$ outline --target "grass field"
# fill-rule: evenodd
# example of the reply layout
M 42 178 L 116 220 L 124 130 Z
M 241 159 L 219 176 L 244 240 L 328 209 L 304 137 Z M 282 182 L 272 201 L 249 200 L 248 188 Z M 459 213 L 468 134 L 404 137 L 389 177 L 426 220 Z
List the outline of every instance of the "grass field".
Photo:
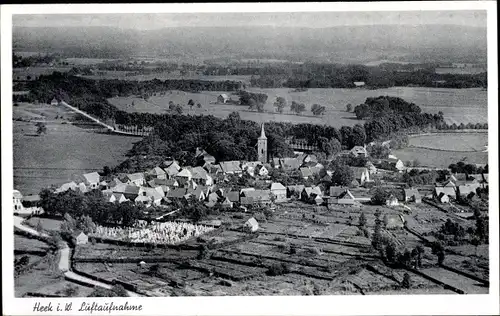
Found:
M 440 134 L 423 135 L 410 137 L 409 142 L 410 147 L 415 147 L 440 150 L 448 151 L 469 152 L 480 152 L 484 151 L 488 143 L 488 133 L 438 133 Z
M 36 128 L 33 122 L 13 121 L 13 141 L 14 187 L 20 190 L 24 195 L 31 194 L 36 194 L 44 187 L 69 181 L 73 175 L 102 169 L 104 165 L 113 166 L 123 160 L 127 151 L 132 147 L 133 143 L 138 141 L 138 138 L 115 135 L 97 133 L 68 124 L 62 124 L 63 120 L 55 120 L 54 116 L 57 111 L 40 105 L 23 104 L 13 108 L 13 117 L 20 116 L 25 117 L 32 113 L 34 117 L 46 117 L 47 134 L 39 136 L 36 135 Z
M 459 162 L 463 160 L 466 163 L 471 163 L 484 164 L 488 163 L 488 153 L 484 152 L 468 152 L 446 151 L 441 151 L 429 149 L 408 147 L 403 149 L 393 151 L 393 154 L 404 162 L 408 161 L 412 161 L 416 159 L 419 161 L 421 166 L 430 167 L 440 167 L 447 168 L 450 164 Z
M 248 91 L 265 93 L 269 96 L 265 106 L 266 113 L 249 112 L 247 106 L 242 106 L 223 104 L 212 104 L 220 93 L 228 93 L 219 91 L 206 91 L 199 93 L 192 93 L 180 91 L 172 91 L 163 96 L 153 96 L 147 101 L 134 97 L 119 97 L 108 100 L 113 104 L 123 110 L 130 112 L 164 113 L 168 107 L 169 101 L 179 104 L 184 105 L 184 112 L 191 114 L 209 114 L 224 118 L 232 111 L 239 111 L 242 118 L 260 122 L 265 121 L 286 121 L 298 123 L 310 123 L 325 124 L 339 127 L 345 125 L 350 126 L 364 122 L 356 119 L 354 113 L 345 112 L 345 107 L 349 103 L 355 106 L 364 102 L 367 97 L 374 97 L 382 95 L 396 96 L 419 105 L 425 112 L 434 113 L 442 111 L 448 123 L 487 123 L 487 92 L 479 89 L 443 89 L 421 88 L 395 88 L 375 90 L 335 89 L 312 89 L 302 92 L 292 92 L 289 88 L 269 89 L 248 88 Z M 278 96 L 284 97 L 289 105 L 294 101 L 306 104 L 306 111 L 301 117 L 290 112 L 288 106 L 283 114 L 274 113 L 273 104 Z M 321 117 L 314 117 L 310 111 L 311 105 L 316 103 L 326 106 L 326 114 Z M 186 105 L 190 99 L 202 104 L 202 109 L 190 108 Z M 133 100 L 135 106 L 131 106 Z

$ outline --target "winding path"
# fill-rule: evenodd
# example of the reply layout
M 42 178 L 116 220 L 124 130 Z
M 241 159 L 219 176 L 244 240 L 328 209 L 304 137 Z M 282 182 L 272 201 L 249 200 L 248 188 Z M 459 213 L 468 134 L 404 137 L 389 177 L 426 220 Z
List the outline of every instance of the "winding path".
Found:
M 59 244 L 58 252 L 60 255 L 58 266 L 59 270 L 64 273 L 65 278 L 70 281 L 81 284 L 83 283 L 89 286 L 95 287 L 95 286 L 111 290 L 112 286 L 86 277 L 72 271 L 71 270 L 71 249 L 66 241 Z M 22 224 L 23 218 L 18 216 L 14 216 L 14 226 L 19 229 L 31 235 L 41 237 L 49 238 L 50 236 L 46 234 L 40 233 L 33 229 Z M 135 292 L 127 290 L 127 294 L 131 297 L 140 297 L 141 295 Z

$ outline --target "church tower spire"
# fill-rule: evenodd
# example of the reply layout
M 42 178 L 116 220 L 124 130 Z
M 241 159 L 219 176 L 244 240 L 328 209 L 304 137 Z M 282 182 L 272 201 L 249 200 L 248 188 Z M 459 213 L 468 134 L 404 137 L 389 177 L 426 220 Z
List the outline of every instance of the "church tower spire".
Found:
M 268 156 L 267 153 L 267 138 L 265 134 L 264 123 L 262 123 L 261 128 L 261 134 L 259 138 L 258 139 L 258 160 L 263 163 L 267 163 Z

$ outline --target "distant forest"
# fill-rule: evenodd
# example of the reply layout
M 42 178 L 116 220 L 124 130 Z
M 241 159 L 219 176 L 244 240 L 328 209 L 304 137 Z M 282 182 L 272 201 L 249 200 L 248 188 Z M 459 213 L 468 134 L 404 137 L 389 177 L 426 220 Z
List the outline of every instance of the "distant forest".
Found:
M 241 120 L 238 112 L 233 112 L 225 120 L 211 116 L 198 116 L 171 114 L 129 113 L 119 110 L 105 99 L 116 94 L 124 96 L 140 92 L 160 91 L 166 89 L 195 86 L 204 89 L 234 88 L 234 83 L 228 82 L 168 81 L 157 80 L 140 82 L 113 80 L 91 80 L 59 73 L 54 73 L 29 83 L 30 97 L 48 102 L 55 96 L 85 111 L 102 119 L 113 119 L 117 124 L 148 126 L 153 126 L 154 130 L 150 135 L 134 145 L 129 154 L 130 158 L 118 167 L 122 171 L 134 171 L 154 166 L 167 156 L 171 156 L 187 164 L 196 164 L 194 153 L 196 147 L 202 147 L 219 161 L 230 160 L 253 160 L 257 159 L 256 142 L 259 133 L 259 126 L 256 122 Z M 293 124 L 285 122 L 270 122 L 266 124 L 266 133 L 271 157 L 289 157 L 293 152 L 284 139 L 291 138 L 305 139 L 310 145 L 316 145 L 329 156 L 342 148 L 348 149 L 409 128 L 445 125 L 442 114 L 433 114 L 423 113 L 419 107 L 400 98 L 382 96 L 377 98 L 367 98 L 366 103 L 372 108 L 366 118 L 370 118 L 363 124 L 357 124 L 353 127 L 343 126 L 338 129 L 332 126 L 309 124 Z M 354 111 L 358 114 L 365 105 L 358 105 Z

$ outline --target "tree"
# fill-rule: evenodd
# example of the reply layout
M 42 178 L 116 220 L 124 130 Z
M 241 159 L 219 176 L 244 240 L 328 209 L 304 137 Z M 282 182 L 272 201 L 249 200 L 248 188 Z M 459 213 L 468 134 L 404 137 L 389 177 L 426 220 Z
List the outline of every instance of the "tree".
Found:
M 387 214 L 384 214 L 383 219 L 383 225 L 384 229 L 387 229 L 389 221 L 388 222 L 388 218 Z
M 301 103 L 298 103 L 294 101 L 292 101 L 291 106 L 291 111 L 297 114 L 298 115 L 303 112 L 305 111 L 305 104 Z
M 359 226 L 361 227 L 365 227 L 367 223 L 367 220 L 365 215 L 363 211 L 360 215 L 359 220 Z
M 40 218 L 37 223 L 35 228 L 38 233 L 39 231 L 39 233 L 43 231 L 43 226 L 40 220 Z
M 280 113 L 283 113 L 284 108 L 287 106 L 287 100 L 282 97 L 277 96 L 276 101 L 274 103 L 274 107 L 278 109 L 276 110 Z
M 257 111 L 261 113 L 264 112 L 264 103 L 260 102 L 257 102 L 256 107 L 257 107 Z
M 195 103 L 191 98 L 188 102 L 188 105 L 190 106 L 191 110 L 195 104 Z
M 338 165 L 334 170 L 332 176 L 332 182 L 339 185 L 343 186 L 347 186 L 351 185 L 351 184 L 354 179 L 354 174 L 352 170 L 349 166 L 345 165 Z
M 363 146 L 365 143 L 366 139 L 366 135 L 365 130 L 363 126 L 359 124 L 356 124 L 353 128 L 352 132 L 351 141 L 351 147 L 356 146 Z
M 37 127 L 37 133 L 38 135 L 45 134 L 46 134 L 47 130 L 46 126 L 44 122 L 38 122 L 34 125 Z
M 182 115 L 183 111 L 183 109 L 181 105 L 177 105 L 175 108 L 175 110 L 176 114 L 181 115 Z
M 381 188 L 376 188 L 372 196 L 371 201 L 374 205 L 385 205 L 387 199 L 389 195 L 390 194 Z
M 256 109 L 257 105 L 257 103 L 254 99 L 250 99 L 248 102 L 249 106 L 249 110 L 253 110 Z
M 367 146 L 367 150 L 370 156 L 377 159 L 386 159 L 390 153 L 390 149 L 386 146 L 384 146 L 377 144 L 373 144 L 375 145 Z
M 375 249 L 380 250 L 382 245 L 381 225 L 381 222 L 380 217 L 381 213 L 379 209 L 377 209 L 375 213 L 375 223 L 374 232 L 372 238 L 372 245 Z
M 318 104 L 314 104 L 311 106 L 311 110 L 313 114 L 313 115 L 317 116 L 322 115 L 325 113 L 326 109 L 325 107 Z
M 109 166 L 104 166 L 103 169 L 103 176 L 107 176 L 111 174 L 111 170 Z
M 168 106 L 169 104 L 169 110 L 173 111 L 174 109 L 175 111 L 175 103 L 173 101 L 169 101 Z
M 202 107 L 201 103 L 197 103 L 197 108 L 202 108 Z
M 412 281 L 410 275 L 407 273 L 405 273 L 402 281 L 402 287 L 407 289 L 411 288 L 412 285 Z
M 350 103 L 346 105 L 346 110 L 347 112 L 351 112 L 352 110 L 352 106 Z

